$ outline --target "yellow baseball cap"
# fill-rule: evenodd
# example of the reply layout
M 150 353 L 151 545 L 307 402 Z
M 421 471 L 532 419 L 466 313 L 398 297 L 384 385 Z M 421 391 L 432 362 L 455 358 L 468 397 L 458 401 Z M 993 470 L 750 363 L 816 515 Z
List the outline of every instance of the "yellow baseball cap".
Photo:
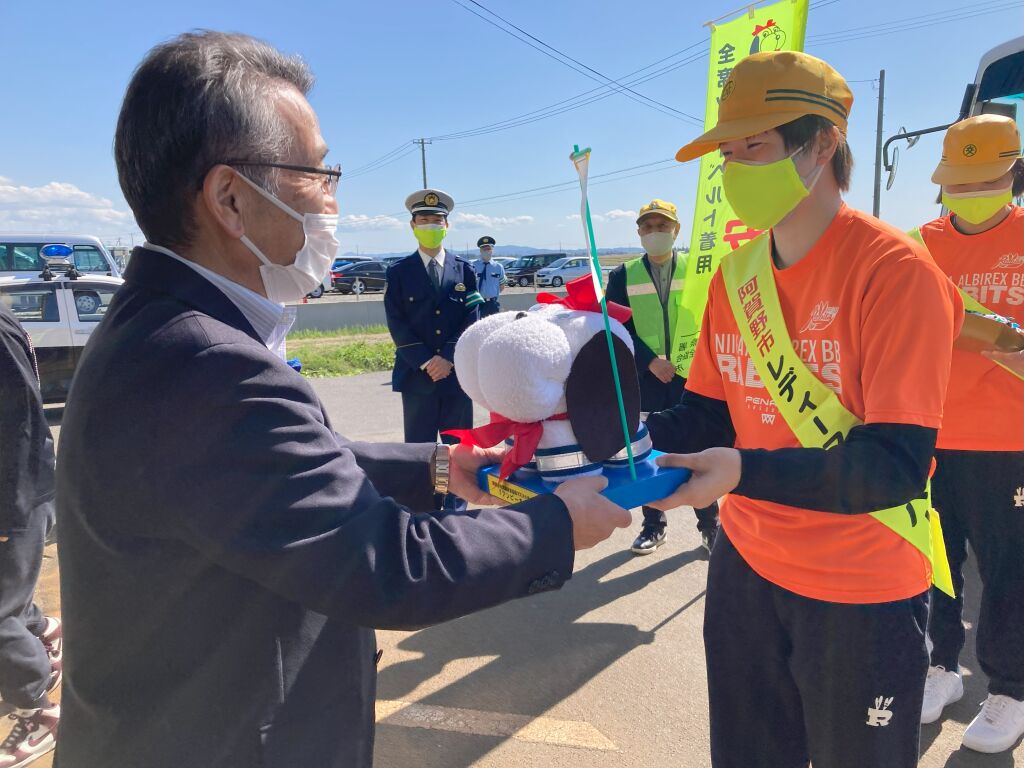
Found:
M 934 183 L 942 185 L 979 183 L 996 180 L 1009 171 L 1021 155 L 1021 139 L 1016 123 L 1009 117 L 993 114 L 983 114 L 963 120 L 951 125 L 944 137 L 942 158 L 931 178 Z
M 677 161 L 684 162 L 718 149 L 722 142 L 745 138 L 773 129 L 807 115 L 818 115 L 832 122 L 845 136 L 849 114 L 853 101 L 852 92 L 843 77 L 823 60 L 801 52 L 779 51 L 752 54 L 739 62 L 722 88 L 717 125 L 679 150 L 676 155 Z
M 659 199 L 655 199 L 643 206 L 640 210 L 636 221 L 639 223 L 643 218 L 649 214 L 657 214 L 669 219 L 677 223 L 679 222 L 677 215 L 677 207 L 672 203 Z

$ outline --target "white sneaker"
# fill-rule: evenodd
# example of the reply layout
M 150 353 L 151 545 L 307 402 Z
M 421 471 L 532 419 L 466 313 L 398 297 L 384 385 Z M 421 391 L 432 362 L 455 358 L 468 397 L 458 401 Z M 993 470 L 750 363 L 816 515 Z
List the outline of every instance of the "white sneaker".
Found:
M 979 713 L 965 731 L 962 742 L 964 746 L 975 751 L 985 753 L 998 753 L 1010 749 L 1024 733 L 1024 701 L 1020 701 L 1004 695 L 995 695 L 989 694 Z
M 941 715 L 945 707 L 960 700 L 964 692 L 962 677 L 959 673 L 947 671 L 943 666 L 931 666 L 928 670 L 925 686 L 921 718 L 921 724 L 927 724 L 936 721 Z
M 8 717 L 15 722 L 10 733 L 0 746 L 0 765 L 4 768 L 22 768 L 55 748 L 60 711 L 59 705 L 54 705 L 47 709 L 23 710 L 17 709 Z

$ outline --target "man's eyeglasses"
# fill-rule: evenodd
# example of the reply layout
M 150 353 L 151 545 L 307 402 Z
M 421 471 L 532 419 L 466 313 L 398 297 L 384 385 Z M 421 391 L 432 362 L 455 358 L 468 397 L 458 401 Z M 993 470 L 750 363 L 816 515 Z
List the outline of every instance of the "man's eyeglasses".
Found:
M 319 175 L 324 193 L 331 196 L 335 195 L 342 175 L 341 164 L 324 167 L 316 167 L 288 164 L 264 162 L 236 161 L 225 161 L 224 165 L 236 166 L 269 167 L 296 172 Z

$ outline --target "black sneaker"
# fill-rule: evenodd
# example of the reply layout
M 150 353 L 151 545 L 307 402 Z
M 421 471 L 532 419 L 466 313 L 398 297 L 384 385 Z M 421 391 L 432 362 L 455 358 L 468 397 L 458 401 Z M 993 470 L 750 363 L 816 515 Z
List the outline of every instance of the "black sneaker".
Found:
M 709 557 L 714 546 L 718 531 L 717 527 L 711 530 L 701 531 L 701 546 L 707 553 Z
M 666 541 L 667 537 L 667 528 L 662 528 L 644 527 L 639 535 L 634 541 L 630 549 L 635 555 L 647 555 L 652 553 Z

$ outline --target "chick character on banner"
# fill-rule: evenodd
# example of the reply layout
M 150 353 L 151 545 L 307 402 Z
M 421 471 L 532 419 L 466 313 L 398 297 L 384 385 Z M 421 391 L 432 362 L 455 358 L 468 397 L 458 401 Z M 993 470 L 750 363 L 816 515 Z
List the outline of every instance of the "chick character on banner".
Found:
M 673 351 L 673 362 L 680 376 L 688 377 L 697 342 L 710 284 L 723 256 L 756 237 L 761 231 L 746 226 L 735 214 L 725 197 L 722 184 L 723 162 L 719 153 L 707 153 L 701 160 L 690 248 Z M 718 107 L 722 98 L 728 97 L 723 89 L 733 69 L 740 60 L 753 53 L 784 50 L 803 51 L 809 0 L 782 0 L 760 8 L 750 7 L 742 16 L 722 24 L 710 22 L 711 34 L 709 77 L 705 117 L 705 131 L 717 124 Z
M 491 413 L 490 423 L 474 429 L 445 432 L 465 443 L 489 448 L 504 442 L 510 447 L 501 464 L 480 471 L 480 487 L 510 504 L 551 490 L 559 483 L 574 477 L 605 474 L 609 482 L 603 495 L 627 509 L 667 496 L 690 477 L 686 469 L 656 467 L 650 436 L 640 418 L 640 393 L 632 340 L 624 326 L 631 313 L 628 307 L 606 302 L 586 192 L 589 151 L 576 148 L 571 157 L 579 175 L 582 193 L 581 216 L 591 259 L 591 274 L 566 283 L 567 295 L 539 294 L 538 303 L 527 312 L 501 312 L 478 321 L 464 332 L 455 347 L 455 370 L 460 384 L 473 401 Z

